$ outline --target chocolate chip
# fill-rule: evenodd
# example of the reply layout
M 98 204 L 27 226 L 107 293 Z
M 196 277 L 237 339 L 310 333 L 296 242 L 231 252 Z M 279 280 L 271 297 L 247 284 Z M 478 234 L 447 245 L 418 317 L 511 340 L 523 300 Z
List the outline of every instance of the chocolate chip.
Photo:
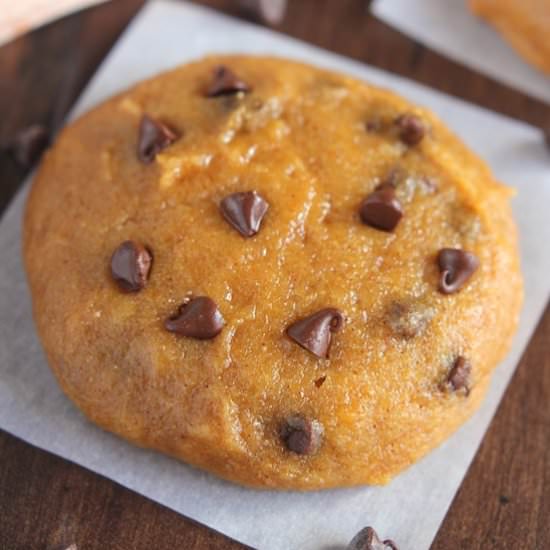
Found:
M 372 527 L 367 527 L 358 532 L 357 534 L 348 545 L 347 550 L 398 550 L 397 546 L 393 541 L 389 539 L 381 541 L 376 532 Z
M 334 308 L 325 308 L 305 318 L 292 323 L 286 330 L 286 334 L 299 345 L 318 357 L 323 358 L 328 357 L 333 332 L 337 332 L 343 324 L 343 317 L 340 311 Z
M 262 220 L 268 210 L 269 205 L 262 196 L 255 191 L 241 192 L 232 194 L 224 198 L 220 204 L 220 210 L 225 219 L 229 223 L 244 237 L 252 237 L 259 231 Z
M 319 388 L 323 385 L 326 380 L 326 375 L 324 376 L 322 376 L 315 380 L 315 382 L 314 382 L 316 387 Z
M 365 127 L 366 131 L 369 133 L 375 133 L 380 131 L 383 127 L 383 122 L 381 118 L 377 117 L 373 117 L 366 122 Z
M 444 389 L 456 392 L 463 389 L 466 395 L 470 394 L 469 381 L 471 370 L 471 364 L 462 356 L 458 356 L 454 362 L 448 374 L 444 385 Z
M 388 232 L 393 231 L 403 216 L 403 210 L 400 202 L 396 197 L 395 190 L 390 184 L 384 184 L 368 196 L 361 204 L 359 210 L 360 217 L 363 223 L 372 227 Z
M 167 319 L 164 324 L 165 328 L 169 331 L 180 335 L 201 340 L 213 338 L 220 333 L 225 323 L 224 319 L 216 304 L 211 298 L 204 296 L 199 296 L 181 305 L 176 315 Z
M 409 339 L 422 334 L 429 324 L 435 313 L 434 309 L 419 302 L 392 302 L 389 307 L 386 314 L 386 322 L 395 334 L 405 339 Z
M 510 502 L 510 498 L 508 496 L 504 495 L 500 495 L 499 498 L 500 503 L 504 505 L 508 504 Z
M 288 450 L 300 455 L 311 455 L 316 453 L 320 448 L 324 431 L 322 424 L 316 420 L 312 420 L 308 419 L 302 415 L 295 414 L 287 417 L 283 423 L 280 430 L 280 436 Z
M 151 163 L 159 152 L 166 148 L 174 142 L 180 137 L 177 132 L 163 123 L 154 119 L 145 113 L 141 119 L 139 131 L 139 138 L 137 152 L 139 160 L 147 164 Z
M 21 130 L 16 134 L 9 148 L 13 157 L 18 164 L 23 167 L 28 168 L 32 166 L 37 161 L 41 154 L 48 145 L 49 141 L 48 133 L 45 127 L 35 124 Z
M 426 131 L 425 125 L 421 118 L 413 114 L 404 114 L 397 118 L 395 122 L 398 128 L 400 140 L 408 146 L 416 146 L 424 138 Z
M 450 294 L 456 292 L 462 288 L 466 282 L 479 267 L 479 260 L 474 254 L 460 249 L 444 248 L 439 251 L 437 258 L 440 272 L 439 292 L 446 294 Z
M 216 97 L 234 94 L 241 92 L 245 93 L 250 91 L 249 85 L 240 79 L 228 68 L 224 66 L 219 66 L 215 68 L 212 81 L 209 86 L 206 92 L 207 97 Z
M 135 292 L 144 288 L 148 279 L 152 262 L 152 255 L 150 251 L 140 243 L 128 240 L 119 245 L 112 255 L 111 260 L 111 273 L 112 277 L 122 291 L 126 292 Z

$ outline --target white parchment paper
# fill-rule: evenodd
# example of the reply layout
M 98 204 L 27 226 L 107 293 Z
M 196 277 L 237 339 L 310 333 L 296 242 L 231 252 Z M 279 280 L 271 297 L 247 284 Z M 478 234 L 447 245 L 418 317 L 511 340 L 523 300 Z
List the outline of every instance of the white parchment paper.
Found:
M 371 9 L 376 16 L 431 48 L 471 68 L 544 101 L 550 102 L 550 77 L 532 66 L 502 37 L 496 29 L 469 11 L 467 0 L 375 0 Z
M 491 164 L 499 178 L 520 190 L 513 207 L 520 227 L 522 259 L 526 282 L 526 304 L 513 349 L 496 373 L 488 397 L 479 413 L 440 448 L 386 486 L 307 493 L 253 491 L 235 486 L 161 455 L 132 446 L 88 423 L 59 389 L 46 364 L 33 327 L 29 297 L 20 259 L 20 228 L 24 194 L 20 194 L 0 222 L 0 427 L 34 444 L 76 462 L 237 539 L 263 550 L 342 550 L 355 532 L 367 524 L 374 525 L 382 536 L 394 538 L 404 550 L 428 548 L 478 446 L 509 379 L 548 300 L 550 289 L 550 224 L 547 211 L 550 204 L 550 157 L 537 130 L 450 98 L 410 82 L 282 36 L 182 2 L 160 1 L 149 3 L 120 40 L 79 101 L 74 116 L 139 79 L 210 52 L 236 52 L 267 53 L 297 58 L 352 74 L 392 89 L 438 112 L 455 131 Z

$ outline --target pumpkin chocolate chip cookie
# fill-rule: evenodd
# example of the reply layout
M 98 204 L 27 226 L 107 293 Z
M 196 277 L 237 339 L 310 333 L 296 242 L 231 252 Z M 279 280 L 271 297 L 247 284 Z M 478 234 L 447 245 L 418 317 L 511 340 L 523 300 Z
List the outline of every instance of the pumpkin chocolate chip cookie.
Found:
M 544 72 L 550 75 L 550 0 L 469 0 L 471 10 L 477 15 L 485 19 L 501 33 L 525 60 Z
M 24 236 L 24 253 L 37 327 L 51 367 L 65 392 L 93 422 L 139 445 L 156 449 L 228 479 L 254 487 L 306 489 L 385 483 L 450 436 L 479 407 L 494 368 L 507 350 L 516 327 L 522 296 L 515 228 L 509 206 L 510 191 L 495 181 L 486 165 L 467 149 L 434 115 L 393 94 L 345 76 L 280 59 L 232 56 L 207 58 L 150 79 L 107 101 L 68 126 L 45 157 L 28 199 Z

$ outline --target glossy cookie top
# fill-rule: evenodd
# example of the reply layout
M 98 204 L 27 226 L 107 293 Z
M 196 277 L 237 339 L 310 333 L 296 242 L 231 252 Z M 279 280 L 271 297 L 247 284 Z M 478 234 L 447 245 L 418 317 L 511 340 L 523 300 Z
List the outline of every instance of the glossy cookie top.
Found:
M 487 167 L 431 114 L 390 93 L 344 76 L 280 59 L 234 56 L 208 58 L 153 78 L 104 103 L 68 127 L 46 157 L 29 200 L 25 231 L 25 255 L 39 331 L 52 367 L 66 392 L 97 423 L 142 445 L 162 450 L 227 478 L 254 486 L 304 489 L 365 483 L 382 483 L 437 445 L 474 411 L 514 331 L 521 300 L 521 281 L 508 191 L 494 180 Z

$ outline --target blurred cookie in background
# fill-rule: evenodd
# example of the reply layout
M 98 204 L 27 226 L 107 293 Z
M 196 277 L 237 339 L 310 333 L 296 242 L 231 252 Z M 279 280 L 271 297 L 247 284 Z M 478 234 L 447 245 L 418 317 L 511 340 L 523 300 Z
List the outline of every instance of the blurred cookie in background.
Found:
M 504 37 L 524 59 L 550 76 L 550 0 L 469 0 L 470 9 L 476 14 L 486 20 L 500 32 Z

